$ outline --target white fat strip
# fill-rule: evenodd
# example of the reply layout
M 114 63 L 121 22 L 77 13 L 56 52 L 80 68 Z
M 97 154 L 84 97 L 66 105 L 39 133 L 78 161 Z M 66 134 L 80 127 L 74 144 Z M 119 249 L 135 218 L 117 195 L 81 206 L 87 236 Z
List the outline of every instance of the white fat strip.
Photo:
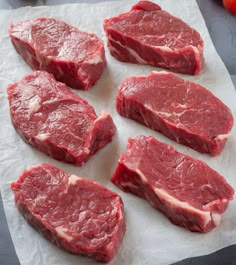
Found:
M 40 134 L 39 133 L 36 137 L 35 135 L 35 138 L 41 141 L 43 141 L 47 139 L 50 135 L 50 133 L 44 133 Z
M 71 174 L 68 180 L 69 185 L 75 185 L 80 178 L 77 176 L 72 174 L 72 176 Z
M 201 186 L 201 190 L 204 190 L 206 188 L 212 189 L 213 187 L 209 184 L 205 184 Z M 204 205 L 205 208 L 208 207 L 209 204 L 212 204 L 210 203 L 206 205 Z
M 103 61 L 102 58 L 101 54 L 97 54 L 96 56 L 88 60 L 86 63 L 91 64 L 97 64 Z
M 218 226 L 220 224 L 222 215 L 218 213 L 213 212 L 212 215 L 212 219 L 215 225 Z
M 225 199 L 217 199 L 208 203 L 203 206 L 204 209 L 211 207 L 212 204 L 213 206 L 216 202 L 221 201 L 222 204 L 228 203 L 226 202 L 229 200 Z M 207 186 L 210 187 L 212 186 L 207 185 L 203 185 L 205 186 L 201 186 L 203 187 Z
M 178 103 L 177 107 L 183 108 L 187 108 L 187 104 L 186 103 L 184 104 Z
M 221 140 L 219 141 L 227 140 L 229 136 L 229 132 L 228 134 L 221 134 L 215 137 L 216 140 Z
M 115 40 L 109 36 L 109 40 L 110 40 L 116 43 L 120 46 L 125 49 L 136 59 L 138 63 L 143 64 L 147 64 L 147 62 L 137 54 L 137 52 L 130 48 L 121 44 L 120 42 Z M 117 50 L 112 46 L 111 45 L 110 50 L 111 48 L 115 51 Z
M 42 103 L 44 105 L 53 103 L 58 101 L 58 99 L 56 98 L 52 98 L 54 99 L 47 100 Z
M 129 187 L 130 188 L 137 189 L 138 188 L 137 185 L 133 184 L 132 181 L 127 180 L 123 181 L 121 178 L 120 183 L 120 185 L 124 187 Z
M 166 117 L 170 117 L 171 116 L 175 114 L 173 113 L 171 113 L 159 111 L 155 111 L 151 110 L 154 112 L 159 115 L 165 116 Z
M 164 116 L 168 118 L 172 116 L 180 117 L 180 116 L 184 114 L 187 110 L 184 110 L 181 112 L 170 112 L 172 113 L 161 111 L 156 111 L 150 107 L 148 103 L 147 104 L 146 102 L 145 107 L 148 109 L 152 112 L 158 115 Z M 184 109 L 184 108 L 186 109 L 187 107 L 187 105 L 185 104 L 178 104 L 178 106 L 176 106 Z
M 187 110 L 183 110 L 182 112 L 175 112 L 171 113 L 161 112 L 156 112 L 157 114 L 166 115 L 164 116 L 169 117 L 173 115 L 179 117 L 184 114 Z M 181 105 L 178 106 L 181 107 Z
M 140 177 L 143 183 L 147 183 L 148 181 L 145 175 L 138 169 L 137 168 L 136 172 Z
M 198 214 L 202 216 L 204 220 L 204 225 L 206 226 L 212 219 L 211 212 L 207 211 L 202 211 L 198 209 L 195 208 L 186 202 L 183 202 L 178 200 L 172 196 L 162 189 L 156 188 L 154 188 L 154 190 L 157 196 L 161 199 L 170 203 L 175 206 Z M 217 220 L 216 214 L 215 217 Z M 216 221 L 214 220 L 213 220 L 214 222 Z M 213 213 L 212 214 L 213 216 Z
M 29 110 L 30 114 L 31 113 L 35 112 L 39 110 L 41 106 L 40 104 L 41 100 L 41 98 L 37 96 L 34 96 L 34 97 L 30 99 L 28 104 Z
M 194 46 L 191 45 L 190 47 L 192 48 L 195 54 L 195 56 L 200 57 L 200 53 L 198 48 Z
M 161 46 L 149 45 L 154 47 L 157 48 L 158 48 L 164 51 L 170 52 L 174 51 L 174 50 L 167 46 Z M 200 57 L 200 53 L 197 47 L 196 47 L 192 45 L 188 45 L 190 46 L 186 46 L 186 48 L 188 47 L 192 48 L 192 49 L 196 56 Z M 181 38 L 182 37 L 177 37 L 177 39 Z
M 160 74 L 164 74 L 169 75 L 170 73 L 164 70 L 160 71 L 155 71 L 155 70 L 151 72 L 154 74 L 158 74 L 156 75 Z
M 74 238 L 66 233 L 67 231 L 67 229 L 62 226 L 57 227 L 55 228 L 56 232 L 58 235 L 60 237 L 67 240 L 68 241 L 72 241 L 73 239 Z
M 161 49 L 163 51 L 171 52 L 174 50 L 172 49 L 167 46 L 162 46 L 150 45 L 150 46 Z
M 134 57 L 136 58 L 134 59 L 136 59 L 138 63 L 145 64 L 147 64 L 147 62 L 140 57 L 136 52 L 137 51 L 132 50 L 134 49 L 128 48 L 126 46 L 126 48 L 130 54 Z

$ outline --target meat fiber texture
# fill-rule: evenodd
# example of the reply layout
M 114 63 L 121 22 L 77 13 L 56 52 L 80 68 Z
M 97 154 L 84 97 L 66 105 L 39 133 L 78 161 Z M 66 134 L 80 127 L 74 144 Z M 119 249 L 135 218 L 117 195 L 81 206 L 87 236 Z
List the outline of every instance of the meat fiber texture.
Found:
M 92 86 L 100 77 L 106 64 L 104 46 L 102 41 L 95 34 L 91 34 L 81 31 L 76 28 L 69 25 L 62 21 L 51 18 L 38 18 L 38 19 L 23 21 L 11 26 L 9 32 L 13 44 L 16 50 L 33 70 L 44 70 L 53 74 L 57 80 L 63 82 L 72 88 L 85 90 Z
M 118 193 L 122 198 L 125 207 L 127 230 L 119 251 L 110 265 L 168 265 L 189 257 L 206 255 L 225 247 L 236 243 L 236 228 L 235 224 L 236 208 L 236 200 L 231 201 L 224 214 L 220 225 L 209 233 L 192 233 L 182 227 L 174 225 L 160 212 L 156 210 L 146 201 L 137 196 L 122 191 L 110 181 L 116 167 L 120 154 L 125 151 L 127 143 L 129 137 L 134 138 L 138 135 L 153 136 L 160 141 L 174 146 L 178 151 L 206 162 L 212 168 L 224 176 L 229 184 L 236 190 L 236 165 L 235 161 L 236 153 L 236 126 L 234 126 L 221 154 L 214 157 L 199 152 L 171 140 L 158 132 L 122 116 L 116 111 L 115 104 L 117 89 L 126 77 L 148 75 L 157 68 L 148 65 L 124 63 L 120 62 L 110 55 L 107 45 L 105 45 L 107 65 L 99 81 L 90 89 L 85 91 L 77 90 L 72 91 L 90 103 L 99 115 L 103 109 L 111 115 L 116 126 L 117 130 L 111 142 L 80 168 L 73 164 L 60 162 L 42 153 L 23 141 L 16 132 L 11 122 L 6 88 L 8 84 L 18 81 L 24 76 L 33 72 L 17 53 L 12 44 L 8 32 L 9 24 L 16 24 L 21 21 L 44 17 L 53 17 L 85 31 L 94 33 L 105 41 L 106 37 L 102 26 L 105 18 L 113 17 L 129 10 L 139 0 L 95 2 L 89 1 L 82 3 L 34 7 L 29 6 L 16 9 L 0 10 L 0 88 L 0 122 L 1 163 L 0 172 L 0 189 L 10 233 L 19 261 L 21 265 L 79 265 L 97 265 L 96 261 L 77 255 L 71 255 L 48 242 L 28 225 L 15 206 L 13 194 L 8 183 L 15 180 L 26 168 L 46 162 L 62 169 L 66 172 L 87 178 L 95 181 Z M 215 50 L 198 6 L 195 0 L 183 0 L 179 1 L 167 0 L 152 0 L 171 14 L 182 19 L 200 32 L 205 44 L 204 54 L 205 62 L 201 74 L 196 76 L 188 75 L 180 76 L 188 80 L 193 81 L 207 88 L 231 109 L 235 117 L 236 111 L 236 93 L 230 77 L 221 59 Z M 215 19 L 222 20 L 216 12 Z
M 185 74 L 198 75 L 202 68 L 203 52 L 204 43 L 199 33 L 179 18 L 175 17 L 166 11 L 162 10 L 160 6 L 149 1 L 140 1 L 129 11 L 108 19 L 105 19 L 104 24 L 104 30 L 106 31 L 107 39 L 107 43 L 111 54 L 117 59 L 123 62 L 127 62 L 139 64 L 147 64 L 171 70 L 171 71 Z
M 138 136 L 134 139 L 129 139 L 126 152 L 121 155 L 115 172 L 111 181 L 124 191 L 132 193 L 148 200 L 153 207 L 159 210 L 166 215 L 171 222 L 177 225 L 185 227 L 191 231 L 202 232 L 207 232 L 211 230 L 220 223 L 221 217 L 228 205 L 229 201 L 233 199 L 234 190 L 225 180 L 222 176 L 212 169 L 206 163 L 176 151 L 172 146 L 159 142 L 154 137 Z
M 187 81 L 170 73 L 164 72 L 152 72 L 149 76 L 131 77 L 126 78 L 120 86 L 118 90 L 116 101 L 116 107 L 118 112 L 123 116 L 134 120 L 164 134 L 164 135 L 177 142 L 183 144 L 203 153 L 208 153 L 214 156 L 219 155 L 224 147 L 234 123 L 234 119 L 231 111 L 222 101 L 217 98 L 207 89 L 193 82 Z
M 122 200 L 120 196 L 101 185 L 93 181 L 79 177 L 74 175 L 70 175 L 59 169 L 49 164 L 41 164 L 26 169 L 16 182 L 12 182 L 11 187 L 15 197 L 15 202 L 18 209 L 30 225 L 46 238 L 59 247 L 73 254 L 84 255 L 96 260 L 104 262 L 108 262 L 112 260 L 116 253 L 121 243 L 124 236 L 126 227 Z
M 37 71 L 32 74 L 27 75 L 20 81 L 8 86 L 8 97 L 12 122 L 18 133 L 25 141 L 46 154 L 58 160 L 76 164 L 80 166 L 89 160 L 90 157 L 112 140 L 115 130 L 115 126 L 110 115 L 103 111 L 98 118 L 92 106 L 86 101 L 79 96 L 70 91 L 63 83 L 56 81 L 52 74 L 42 71 Z

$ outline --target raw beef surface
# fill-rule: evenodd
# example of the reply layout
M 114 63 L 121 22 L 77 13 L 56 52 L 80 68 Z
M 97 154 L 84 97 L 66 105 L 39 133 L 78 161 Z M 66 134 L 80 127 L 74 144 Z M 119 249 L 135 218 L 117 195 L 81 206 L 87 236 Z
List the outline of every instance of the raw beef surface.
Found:
M 123 204 L 120 196 L 95 182 L 72 175 L 70 175 L 51 165 L 47 164 L 42 164 L 25 170 L 18 180 L 11 184 L 12 190 L 14 194 L 17 208 L 28 222 L 34 228 L 47 239 L 59 247 L 73 254 L 84 255 L 99 261 L 107 262 L 113 259 L 122 241 L 125 231 L 125 222 Z
M 104 48 L 103 42 L 94 34 L 90 34 L 81 31 L 69 25 L 62 21 L 51 18 L 39 18 L 37 19 L 24 21 L 11 26 L 9 32 L 13 45 L 17 51 L 32 69 L 37 70 L 44 70 L 53 74 L 57 80 L 65 83 L 72 88 L 86 90 L 96 82 L 100 77 L 106 64 Z
M 128 12 L 119 15 L 105 20 L 104 23 L 104 29 L 106 33 L 108 46 L 111 54 L 117 59 L 124 62 L 147 64 L 168 69 L 175 72 L 194 75 L 199 73 L 202 67 L 203 49 L 204 43 L 199 33 L 194 29 L 180 19 L 173 16 L 167 12 L 161 9 L 161 7 L 149 1 L 140 1 Z
M 110 115 L 104 112 L 98 117 L 97 117 L 93 108 L 88 102 L 69 90 L 63 83 L 56 81 L 52 74 L 42 71 L 37 71 L 32 74 L 27 75 L 20 81 L 9 86 L 8 89 L 8 96 L 10 108 L 11 119 L 17 131 L 24 140 L 46 154 L 58 160 L 69 162 L 81 166 L 94 154 L 112 140 L 115 130 L 115 126 Z
M 191 231 L 204 232 L 208 232 L 220 223 L 221 217 L 227 207 L 229 200 L 233 199 L 234 190 L 225 180 L 224 178 L 202 161 L 193 158 L 178 152 L 172 146 L 159 142 L 154 137 L 139 136 L 134 139 L 129 139 L 126 152 L 121 155 L 115 172 L 112 178 L 112 182 L 124 191 L 129 192 L 146 199 L 150 202 L 153 207 L 159 210 L 167 216 L 171 222 L 177 225 L 185 227 Z
M 148 76 L 132 77 L 126 78 L 120 86 L 118 91 L 116 105 L 117 110 L 121 115 L 134 120 L 162 133 L 166 136 L 175 141 L 190 147 L 200 152 L 209 153 L 214 156 L 220 154 L 225 144 L 233 125 L 234 120 L 230 109 L 205 88 L 197 84 L 180 78 L 170 73 L 164 72 L 153 72 Z

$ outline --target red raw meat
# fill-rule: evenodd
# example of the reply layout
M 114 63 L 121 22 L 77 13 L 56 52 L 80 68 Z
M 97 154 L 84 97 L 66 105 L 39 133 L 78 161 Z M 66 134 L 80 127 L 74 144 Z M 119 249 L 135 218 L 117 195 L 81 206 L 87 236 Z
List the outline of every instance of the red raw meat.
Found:
M 12 122 L 20 136 L 28 143 L 35 147 L 49 156 L 59 160 L 75 164 L 79 166 L 83 165 L 90 157 L 112 140 L 115 130 L 115 126 L 110 115 L 103 111 L 98 118 L 92 106 L 76 94 L 72 92 L 62 83 L 56 81 L 52 74 L 42 71 L 37 71 L 32 74 L 27 75 L 19 82 L 12 84 L 8 87 L 8 97 Z
M 95 34 L 91 34 L 81 31 L 76 28 L 69 25 L 62 21 L 51 18 L 39 18 L 37 19 L 24 21 L 11 26 L 9 32 L 13 44 L 16 50 L 33 70 L 44 70 L 53 74 L 57 80 L 65 83 L 72 88 L 85 90 L 92 86 L 100 77 L 106 64 L 104 48 L 103 42 Z
M 129 139 L 126 152 L 121 155 L 115 172 L 112 178 L 112 182 L 124 191 L 132 193 L 148 200 L 153 207 L 165 214 L 170 221 L 175 224 L 197 232 L 208 232 L 219 224 L 223 213 L 227 208 L 229 201 L 233 199 L 234 190 L 225 180 L 222 176 L 212 169 L 205 163 L 181 153 L 177 152 L 172 146 L 162 143 L 151 137 L 139 136 L 134 139 Z
M 98 261 L 107 262 L 111 261 L 115 255 L 123 239 L 126 229 L 123 204 L 122 200 L 119 195 L 113 192 L 93 181 L 81 178 L 74 175 L 70 175 L 59 169 L 49 164 L 42 164 L 40 165 L 31 167 L 23 172 L 19 179 L 11 184 L 11 187 L 15 197 L 15 202 L 18 209 L 30 225 L 34 228 L 48 240 L 68 252 L 79 255 L 85 255 Z
M 229 108 L 225 105 L 209 91 L 203 87 L 195 83 L 188 81 L 166 72 L 153 72 L 148 76 L 132 77 L 126 78 L 120 86 L 117 94 L 116 107 L 118 112 L 123 116 L 132 119 L 153 129 L 160 132 L 171 139 L 179 143 L 183 144 L 203 153 L 209 153 L 214 156 L 220 154 L 228 138 L 234 122 L 233 116 Z
M 111 54 L 117 59 L 124 62 L 143 64 L 147 64 L 168 69 L 175 72 L 194 75 L 199 73 L 202 67 L 203 51 L 204 43 L 199 33 L 183 21 L 176 17 L 161 9 L 161 7 L 149 1 L 140 1 L 128 12 L 119 15 L 105 20 L 104 23 L 104 29 L 106 33 L 108 41 L 108 46 Z

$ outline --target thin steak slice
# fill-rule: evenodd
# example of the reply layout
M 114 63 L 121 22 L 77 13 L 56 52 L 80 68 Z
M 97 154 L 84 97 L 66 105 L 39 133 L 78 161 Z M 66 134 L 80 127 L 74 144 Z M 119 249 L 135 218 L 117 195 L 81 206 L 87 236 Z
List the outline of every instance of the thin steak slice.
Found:
M 115 130 L 115 126 L 110 115 L 103 111 L 98 118 L 93 108 L 88 102 L 69 90 L 64 84 L 56 81 L 52 74 L 42 71 L 37 71 L 32 74 L 27 75 L 19 82 L 9 85 L 8 90 L 8 97 L 12 122 L 18 133 L 25 141 L 46 154 L 58 160 L 73 163 L 79 166 L 83 165 L 90 157 L 112 140 Z
M 148 76 L 132 77 L 126 78 L 120 86 L 117 94 L 116 107 L 118 112 L 123 116 L 132 119 L 153 129 L 160 132 L 171 139 L 179 143 L 183 144 L 203 153 L 209 153 L 214 156 L 220 154 L 226 142 L 234 122 L 232 114 L 229 108 L 225 105 L 209 91 L 203 87 L 197 84 L 180 78 L 170 73 L 164 72 L 153 72 Z
M 208 232 L 220 223 L 221 217 L 228 205 L 229 201 L 233 199 L 234 190 L 225 180 L 222 176 L 212 169 L 205 163 L 181 153 L 177 152 L 172 146 L 159 142 L 154 137 L 138 136 L 134 139 L 128 139 L 127 151 L 121 155 L 115 172 L 112 178 L 112 182 L 124 191 L 132 193 L 148 200 L 152 206 L 162 212 L 172 223 L 186 228 L 191 231 L 202 232 Z
M 69 25 L 62 21 L 51 18 L 39 18 L 37 19 L 24 21 L 11 26 L 9 32 L 13 44 L 16 50 L 33 70 L 44 70 L 53 74 L 57 80 L 65 83 L 72 88 L 85 90 L 92 86 L 100 77 L 106 64 L 105 57 L 104 46 L 102 41 L 95 34 L 91 34 L 81 31 L 76 28 Z
M 173 16 L 167 12 L 161 9 L 161 7 L 149 1 L 140 1 L 128 12 L 119 15 L 105 20 L 104 23 L 104 27 L 107 37 L 107 43 L 111 54 L 120 61 L 141 64 L 147 64 L 168 69 L 175 72 L 194 75 L 199 73 L 202 67 L 203 51 L 204 43 L 199 33 L 179 18 Z
M 121 243 L 124 236 L 126 227 L 122 200 L 119 195 L 113 192 L 93 181 L 68 174 L 61 170 L 49 164 L 41 164 L 25 170 L 18 180 L 12 183 L 11 187 L 15 197 L 15 202 L 18 209 L 30 225 L 46 238 L 59 247 L 72 254 L 85 255 L 99 261 L 108 262 L 113 259 Z

